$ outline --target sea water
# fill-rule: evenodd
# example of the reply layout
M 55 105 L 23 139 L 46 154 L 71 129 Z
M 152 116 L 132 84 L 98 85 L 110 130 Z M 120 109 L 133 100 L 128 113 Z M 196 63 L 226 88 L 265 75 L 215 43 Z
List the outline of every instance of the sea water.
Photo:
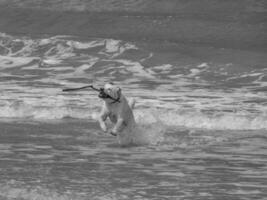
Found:
M 79 35 L 59 34 L 54 30 L 50 34 L 0 33 L 0 196 L 1 200 L 21 199 L 82 200 L 117 199 L 151 199 L 155 200 L 168 199 L 174 200 L 179 199 L 233 199 L 265 199 L 267 195 L 267 97 L 266 93 L 267 83 L 266 52 L 259 48 L 236 48 L 236 43 L 231 47 L 218 47 L 217 39 L 211 38 L 214 43 L 202 45 L 195 41 L 187 43 L 168 40 L 139 40 L 134 37 L 137 33 L 131 33 L 133 37 L 120 37 L 119 31 L 116 37 L 99 37 L 86 37 Z M 136 99 L 134 114 L 137 123 L 135 144 L 127 145 L 120 145 L 115 137 L 103 133 L 95 120 L 103 104 L 95 91 L 89 89 L 69 92 L 61 92 L 65 88 L 79 87 L 92 84 L 98 88 L 108 82 L 112 82 L 120 86 L 125 97 Z M 139 21 L 153 20 L 157 24 L 165 20 L 174 20 L 171 15 L 128 16 L 124 14 L 124 18 L 134 18 Z M 163 36 L 170 37 L 167 31 Z M 138 9 L 144 8 L 140 4 Z

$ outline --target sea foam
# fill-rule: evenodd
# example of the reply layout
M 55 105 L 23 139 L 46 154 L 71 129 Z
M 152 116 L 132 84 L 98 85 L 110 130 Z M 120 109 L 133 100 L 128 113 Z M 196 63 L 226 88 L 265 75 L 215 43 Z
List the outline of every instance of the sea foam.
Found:
M 138 108 L 133 111 L 137 122 L 143 130 L 150 132 L 150 130 L 154 128 L 156 124 L 160 122 L 163 126 L 170 127 L 183 127 L 200 129 L 219 130 L 250 130 L 267 129 L 267 124 L 265 123 L 267 119 L 267 112 L 258 113 L 253 115 L 253 114 L 245 112 L 217 112 L 212 114 L 208 113 L 204 113 L 196 110 L 189 110 L 187 111 L 182 109 L 172 110 L 163 107 L 161 108 Z M 44 101 L 40 100 L 39 102 L 35 101 L 26 103 L 21 101 L 10 103 L 9 101 L 1 102 L 1 108 L 0 117 L 4 119 L 9 118 L 25 119 L 26 118 L 34 120 L 51 120 L 68 118 L 81 119 L 90 119 L 96 121 L 101 104 L 96 100 L 91 100 L 91 103 L 71 101 L 66 99 L 67 100 Z

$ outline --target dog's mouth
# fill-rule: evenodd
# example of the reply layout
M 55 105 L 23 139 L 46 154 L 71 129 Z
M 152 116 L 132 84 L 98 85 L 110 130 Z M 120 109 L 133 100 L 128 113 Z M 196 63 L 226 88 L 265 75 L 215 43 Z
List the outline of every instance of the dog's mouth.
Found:
M 102 99 L 109 99 L 113 100 L 113 103 L 118 102 L 120 102 L 120 97 L 117 99 L 116 99 L 112 97 L 104 91 L 104 88 L 100 88 L 99 90 L 99 94 L 98 97 Z
M 102 99 L 110 98 L 110 94 L 109 96 L 106 92 L 105 94 L 104 88 L 100 88 L 99 94 L 98 97 Z

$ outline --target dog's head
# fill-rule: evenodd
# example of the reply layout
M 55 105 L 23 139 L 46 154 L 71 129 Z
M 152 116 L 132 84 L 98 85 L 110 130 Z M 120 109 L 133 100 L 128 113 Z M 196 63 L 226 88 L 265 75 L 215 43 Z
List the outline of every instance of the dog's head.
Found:
M 116 87 L 113 83 L 108 83 L 104 85 L 104 88 L 102 88 L 101 87 L 100 92 L 98 96 L 102 99 L 108 103 L 115 103 L 120 101 L 121 93 L 121 87 L 120 89 L 117 85 Z

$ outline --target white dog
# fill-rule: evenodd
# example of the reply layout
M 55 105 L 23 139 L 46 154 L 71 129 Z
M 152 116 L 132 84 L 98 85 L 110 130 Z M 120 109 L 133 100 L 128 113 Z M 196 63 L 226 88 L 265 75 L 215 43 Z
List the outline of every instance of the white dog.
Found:
M 108 132 L 113 135 L 118 137 L 120 144 L 132 143 L 133 137 L 132 138 L 133 131 L 136 126 L 136 124 L 132 110 L 136 101 L 132 100 L 129 104 L 125 96 L 121 92 L 120 88 L 111 83 L 107 83 L 109 84 L 105 84 L 104 88 L 100 89 L 99 98 L 103 99 L 104 103 L 98 120 L 101 128 L 104 132 Z M 114 125 L 112 129 L 108 131 L 107 126 L 105 122 L 108 117 Z

